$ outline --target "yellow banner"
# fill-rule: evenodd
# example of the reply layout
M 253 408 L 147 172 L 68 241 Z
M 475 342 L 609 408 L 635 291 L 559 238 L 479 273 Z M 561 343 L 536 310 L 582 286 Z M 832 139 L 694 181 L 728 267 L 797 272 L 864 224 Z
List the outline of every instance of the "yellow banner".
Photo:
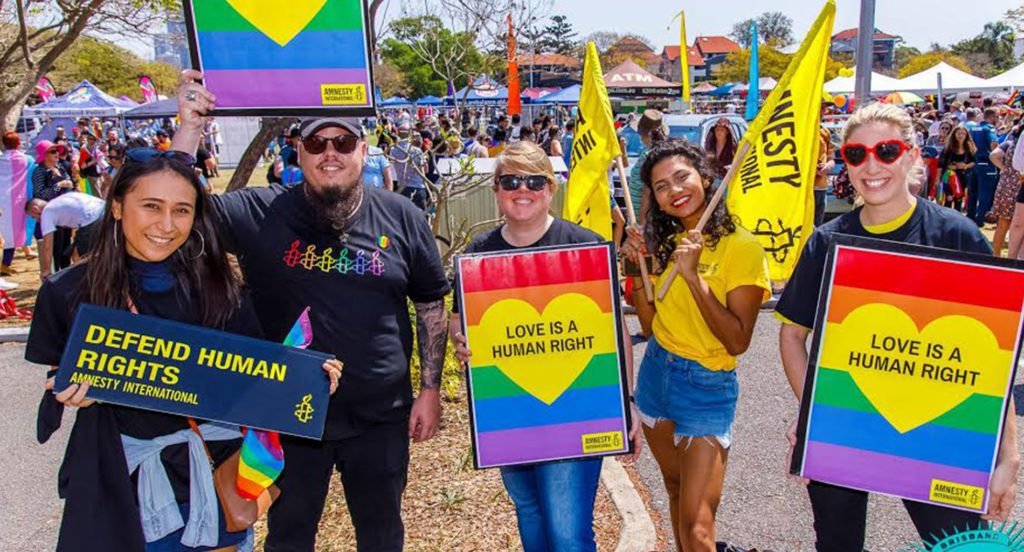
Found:
M 686 34 L 686 29 L 685 14 L 682 10 L 679 14 L 680 20 L 680 55 L 682 90 L 682 102 L 687 105 L 691 100 L 691 92 L 688 59 L 688 46 Z
M 750 151 L 729 186 L 727 204 L 732 214 L 738 217 L 742 225 L 758 237 L 767 254 L 772 281 L 788 280 L 796 264 L 803 246 L 813 229 L 814 200 L 813 189 L 818 157 L 821 95 L 835 13 L 834 0 L 828 0 L 778 84 L 770 94 L 743 139 L 751 144 Z
M 612 111 L 595 45 L 591 41 L 587 47 L 575 135 L 572 148 L 570 176 L 563 208 L 563 218 L 598 233 L 607 240 L 611 240 L 612 236 L 610 203 L 611 199 L 608 178 L 609 165 L 620 153 L 619 143 L 613 124 Z

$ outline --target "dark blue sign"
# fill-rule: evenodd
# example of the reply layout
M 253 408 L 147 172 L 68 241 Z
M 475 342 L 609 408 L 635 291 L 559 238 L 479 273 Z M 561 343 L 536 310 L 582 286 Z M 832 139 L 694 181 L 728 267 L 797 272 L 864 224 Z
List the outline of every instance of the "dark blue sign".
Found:
M 55 380 L 55 391 L 65 390 L 71 383 L 90 382 L 88 397 L 98 401 L 208 420 L 219 421 L 316 439 L 322 438 L 329 398 L 329 381 L 321 366 L 331 355 L 143 315 L 84 304 L 79 309 Z

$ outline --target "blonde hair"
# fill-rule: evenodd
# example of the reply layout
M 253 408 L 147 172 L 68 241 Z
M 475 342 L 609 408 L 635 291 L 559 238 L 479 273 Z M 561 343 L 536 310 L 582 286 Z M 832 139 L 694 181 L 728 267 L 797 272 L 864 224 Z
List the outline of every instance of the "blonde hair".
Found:
M 876 102 L 859 109 L 848 119 L 842 135 L 842 143 L 846 143 L 851 135 L 859 128 L 871 123 L 884 123 L 893 125 L 898 129 L 901 139 L 912 147 L 916 145 L 916 134 L 912 118 L 902 109 L 891 104 Z
M 917 138 L 913 120 L 906 111 L 892 104 L 876 102 L 859 109 L 848 119 L 842 135 L 842 144 L 846 144 L 853 133 L 861 127 L 873 123 L 880 123 L 892 125 L 898 130 L 901 140 L 912 148 L 917 147 Z M 919 189 L 924 182 L 927 174 L 927 170 L 922 160 L 918 159 L 917 163 L 909 170 L 907 181 L 911 189 Z
M 551 186 L 554 186 L 557 182 L 551 162 L 540 146 L 532 142 L 520 141 L 509 145 L 498 156 L 494 174 L 495 182 L 504 174 L 513 172 L 525 175 L 543 175 L 547 177 Z

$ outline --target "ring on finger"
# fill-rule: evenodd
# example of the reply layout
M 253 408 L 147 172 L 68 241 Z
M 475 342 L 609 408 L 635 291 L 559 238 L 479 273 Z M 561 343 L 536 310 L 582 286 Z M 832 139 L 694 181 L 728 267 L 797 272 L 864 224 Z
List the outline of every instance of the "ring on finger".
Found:
M 188 90 L 185 94 L 185 99 L 188 101 L 195 101 L 197 98 L 197 92 L 194 90 Z

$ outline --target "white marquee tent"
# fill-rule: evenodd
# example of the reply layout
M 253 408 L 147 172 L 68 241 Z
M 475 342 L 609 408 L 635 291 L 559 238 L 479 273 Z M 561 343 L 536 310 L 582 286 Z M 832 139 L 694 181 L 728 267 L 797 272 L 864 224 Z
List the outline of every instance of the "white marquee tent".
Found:
M 935 93 L 938 89 L 938 75 L 942 74 L 942 88 L 944 93 L 975 91 L 992 91 L 1000 89 L 985 80 L 955 68 L 943 62 L 941 62 L 930 68 L 899 80 L 899 90 L 920 93 Z
M 1001 74 L 987 80 L 988 85 L 991 87 L 1003 88 L 1007 89 L 1012 88 L 1024 88 L 1024 63 L 1019 65 Z
M 872 72 L 871 81 L 871 91 L 875 94 L 882 94 L 901 90 L 898 80 L 876 72 Z M 855 83 L 856 75 L 849 77 L 838 76 L 824 84 L 824 90 L 830 94 L 836 94 L 853 93 L 855 90 Z

